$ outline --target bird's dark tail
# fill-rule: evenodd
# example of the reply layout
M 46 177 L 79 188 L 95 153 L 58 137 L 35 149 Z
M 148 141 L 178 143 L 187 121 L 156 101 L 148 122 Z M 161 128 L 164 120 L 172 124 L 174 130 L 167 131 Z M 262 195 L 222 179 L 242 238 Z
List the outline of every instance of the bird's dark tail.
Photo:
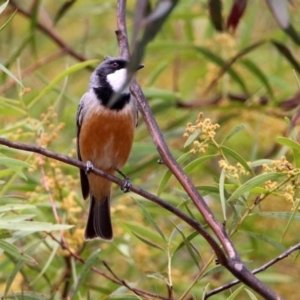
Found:
M 95 200 L 95 199 L 92 195 L 90 198 L 90 205 L 88 219 L 84 235 L 85 240 L 95 239 L 96 238 L 100 238 L 107 241 L 111 241 L 113 238 L 113 234 L 111 222 L 110 211 L 110 199 L 109 195 L 104 201 L 100 202 Z

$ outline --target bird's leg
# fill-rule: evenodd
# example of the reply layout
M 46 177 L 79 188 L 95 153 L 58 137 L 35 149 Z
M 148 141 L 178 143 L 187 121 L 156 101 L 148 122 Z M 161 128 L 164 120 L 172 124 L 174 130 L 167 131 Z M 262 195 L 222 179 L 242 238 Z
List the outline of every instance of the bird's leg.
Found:
M 118 169 L 115 169 L 117 173 L 118 173 L 124 178 L 124 182 L 121 188 L 121 190 L 125 193 L 129 192 L 131 189 L 132 185 L 130 180 L 123 172 Z
M 86 167 L 85 174 L 88 175 L 91 171 L 91 170 L 95 169 L 94 168 L 93 164 L 89 161 L 86 162 Z

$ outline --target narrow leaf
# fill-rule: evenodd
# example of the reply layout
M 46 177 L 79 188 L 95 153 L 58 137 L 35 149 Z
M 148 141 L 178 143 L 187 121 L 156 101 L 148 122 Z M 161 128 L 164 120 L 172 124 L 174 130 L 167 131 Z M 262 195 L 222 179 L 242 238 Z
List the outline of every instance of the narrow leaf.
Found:
M 298 215 L 298 209 L 300 205 L 300 201 L 299 201 L 296 206 L 295 206 L 290 218 L 288 221 L 287 225 L 286 226 L 282 235 L 281 240 L 282 240 L 290 227 L 290 224 L 291 226 L 293 220 L 294 220 L 296 215 Z
M 249 290 L 245 288 L 245 290 L 250 298 L 252 300 L 258 300 L 258 298 Z
M 157 196 L 161 196 L 160 195 L 165 188 L 170 179 L 173 174 L 169 169 L 168 169 L 160 182 L 158 188 L 157 192 Z M 185 153 L 180 157 L 177 160 L 178 163 L 181 164 L 188 158 L 190 157 L 190 153 L 188 152 L 186 153 Z
M 187 249 L 196 266 L 200 269 L 199 270 L 201 269 L 199 264 L 198 260 L 195 255 L 192 244 L 190 242 L 185 236 L 181 230 L 180 230 L 178 226 L 175 225 L 176 228 L 182 237 L 182 238 Z
M 160 235 L 165 242 L 166 240 L 166 239 L 163 233 L 156 223 L 151 215 L 146 209 L 140 202 L 141 201 L 136 201 L 139 206 L 142 210 L 144 215 L 152 226 Z
M 236 298 L 240 292 L 244 289 L 244 285 L 242 285 L 234 291 L 227 299 L 228 300 L 232 300 L 236 299 Z
M 100 61 L 96 60 L 87 60 L 89 61 L 82 62 L 74 65 L 67 69 L 61 73 L 49 83 L 49 85 L 44 88 L 31 102 L 28 106 L 28 108 L 30 108 L 36 104 L 39 100 L 43 98 L 45 94 L 46 94 L 50 91 L 62 80 L 69 75 L 78 71 L 86 67 L 94 64 Z
M 239 124 L 241 125 L 238 125 L 231 129 L 229 133 L 224 137 L 221 143 L 221 145 L 222 145 L 233 136 L 237 134 L 239 132 L 245 129 L 247 127 L 243 124 Z
M 0 14 L 5 10 L 9 2 L 9 0 L 7 0 L 7 1 L 0 5 Z
M 12 211 L 28 209 L 33 209 L 37 208 L 33 205 L 25 204 L 5 204 L 7 205 L 2 205 L 0 206 L 0 210 L 1 214 L 3 212 Z
M 222 145 L 220 148 L 221 151 L 230 156 L 242 165 L 250 174 L 255 175 L 253 170 L 252 169 L 244 159 L 243 157 L 238 154 L 238 153 L 227 147 Z
M 283 137 L 278 137 L 276 138 L 276 142 L 278 142 L 280 144 L 296 150 L 300 153 L 300 145 L 296 142 L 289 138 Z
M 133 231 L 131 232 L 140 240 L 144 243 L 147 244 L 147 245 L 160 250 L 164 251 L 164 249 L 158 245 L 142 237 Z
M 4 250 L 4 251 L 18 259 L 19 259 L 32 263 L 36 262 L 35 261 L 33 258 L 26 254 L 21 252 L 17 247 L 12 244 L 9 243 L 4 240 L 0 240 L 0 248 Z
M 264 74 L 262 70 L 252 61 L 248 59 L 244 59 L 240 61 L 242 62 L 241 63 L 252 73 L 263 83 L 267 91 L 270 95 L 272 97 L 274 96 L 273 93 L 271 86 L 269 83 L 268 77 Z
M 207 155 L 196 159 L 191 162 L 185 167 L 184 168 L 185 173 L 190 173 L 194 168 L 199 166 L 200 164 L 209 159 L 216 157 L 218 155 Z
M 90 270 L 96 263 L 99 258 L 99 253 L 101 250 L 99 249 L 92 253 L 86 261 L 80 273 L 80 278 L 77 283 L 73 296 L 75 296 L 77 293 L 80 287 L 84 281 L 87 275 L 90 271 Z
M 223 215 L 224 221 L 228 220 L 227 219 L 226 214 L 226 205 L 225 190 L 224 186 L 225 182 L 225 173 L 226 173 L 224 169 L 223 169 L 220 176 L 219 183 L 219 192 L 221 204 Z
M 49 231 L 66 230 L 71 228 L 74 226 L 72 225 L 64 225 L 47 223 L 43 222 L 25 221 L 15 223 L 15 222 L 10 223 L 6 222 L 2 222 L 0 218 L 0 228 L 3 229 L 11 230 L 30 231 L 34 232 Z
M 257 212 L 255 213 L 250 214 L 253 215 L 259 215 L 263 217 L 266 217 L 278 219 L 289 219 L 293 216 L 293 220 L 300 221 L 300 214 L 293 215 L 293 213 L 289 212 Z
M 198 130 L 194 130 L 196 131 L 194 132 L 189 136 L 184 145 L 184 149 L 185 148 L 188 146 L 192 143 L 193 143 L 196 138 L 198 138 L 201 132 L 201 130 L 200 129 L 196 129 Z
M 243 194 L 247 192 L 250 192 L 251 189 L 260 185 L 268 180 L 275 180 L 285 175 L 281 174 L 282 173 L 265 173 L 252 178 L 242 185 L 232 194 L 228 200 L 229 201 L 233 200 L 237 198 Z
M 6 296 L 16 276 L 17 275 L 24 264 L 25 261 L 23 260 L 19 260 L 16 264 L 13 270 L 10 274 L 6 282 L 5 293 L 4 291 L 4 296 Z M 40 241 L 38 241 L 33 244 L 24 251 L 24 254 L 29 255 L 31 255 L 38 247 L 41 243 L 41 239 Z
M 4 65 L 0 64 L 0 70 L 1 70 L 5 73 L 15 81 L 23 88 L 25 88 L 25 87 L 19 79 L 11 72 L 7 69 Z
M 283 44 L 277 41 L 273 40 L 271 42 L 275 47 L 290 63 L 297 72 L 300 73 L 300 65 L 298 61 L 295 58 L 289 49 Z
M 253 238 L 260 240 L 269 244 L 277 249 L 281 251 L 285 251 L 287 249 L 281 243 L 273 239 L 268 236 L 266 236 L 252 232 L 249 231 L 239 230 L 239 232 L 242 232 Z

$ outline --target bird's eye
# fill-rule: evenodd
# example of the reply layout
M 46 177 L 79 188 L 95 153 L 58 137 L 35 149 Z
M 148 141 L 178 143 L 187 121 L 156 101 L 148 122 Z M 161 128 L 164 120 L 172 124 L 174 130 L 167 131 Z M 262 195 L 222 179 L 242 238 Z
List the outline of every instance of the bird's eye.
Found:
M 120 65 L 116 62 L 112 62 L 111 65 L 113 68 L 116 68 Z

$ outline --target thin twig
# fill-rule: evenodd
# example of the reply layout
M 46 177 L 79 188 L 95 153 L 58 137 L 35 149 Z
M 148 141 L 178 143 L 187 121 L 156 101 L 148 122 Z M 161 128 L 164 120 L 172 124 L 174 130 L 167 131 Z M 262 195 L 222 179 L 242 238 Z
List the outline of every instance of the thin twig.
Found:
M 86 59 L 84 56 L 78 53 L 69 46 L 64 41 L 59 35 L 56 30 L 45 25 L 38 21 L 37 22 L 37 27 L 48 36 L 62 49 L 75 58 L 80 61 L 85 61 Z M 28 18 L 32 18 L 33 17 L 30 11 L 27 11 L 24 9 L 17 3 L 13 0 L 10 0 L 10 5 L 17 9 L 18 9 L 19 14 L 20 13 Z
M 264 271 L 276 263 L 282 260 L 287 257 L 292 253 L 295 251 L 300 250 L 300 243 L 299 243 L 292 247 L 291 247 L 287 250 L 278 256 L 262 266 L 258 268 L 253 270 L 252 273 L 255 274 L 259 273 L 263 271 Z M 223 291 L 232 287 L 236 285 L 242 281 L 239 280 L 235 280 L 215 289 L 210 291 L 211 292 L 207 292 L 204 299 L 207 299 L 212 296 Z
M 160 198 L 146 191 L 135 186 L 132 186 L 131 191 L 159 205 L 168 210 L 173 214 L 177 216 L 188 224 L 198 232 L 205 238 L 221 260 L 225 260 L 226 259 L 223 252 L 216 241 L 214 239 L 196 220 L 191 218 L 178 209 L 174 206 L 164 201 Z M 10 141 L 1 137 L 0 138 L 0 144 L 13 148 L 26 151 L 41 154 L 45 156 L 65 163 L 76 167 L 81 169 L 86 170 L 86 164 L 76 159 L 60 154 L 51 151 L 41 147 L 17 142 Z M 124 180 L 122 180 L 97 168 L 93 168 L 91 172 L 115 183 L 120 186 L 124 186 Z
M 64 242 L 57 239 L 53 234 L 49 232 L 48 235 L 49 236 L 63 248 L 61 249 L 67 250 L 70 256 L 71 256 L 76 260 L 83 264 L 85 264 L 85 260 L 78 255 L 78 254 L 73 252 Z M 92 267 L 91 269 L 96 273 L 117 284 L 124 286 L 124 282 L 115 276 L 115 274 L 111 271 L 110 271 L 113 275 L 114 276 L 110 276 L 96 267 Z M 136 288 L 133 288 L 129 287 L 129 289 L 138 295 L 144 295 L 149 296 L 154 298 L 151 299 L 155 299 L 170 300 L 167 298 L 159 295 L 146 291 Z M 105 262 L 103 262 L 104 264 L 105 266 Z

